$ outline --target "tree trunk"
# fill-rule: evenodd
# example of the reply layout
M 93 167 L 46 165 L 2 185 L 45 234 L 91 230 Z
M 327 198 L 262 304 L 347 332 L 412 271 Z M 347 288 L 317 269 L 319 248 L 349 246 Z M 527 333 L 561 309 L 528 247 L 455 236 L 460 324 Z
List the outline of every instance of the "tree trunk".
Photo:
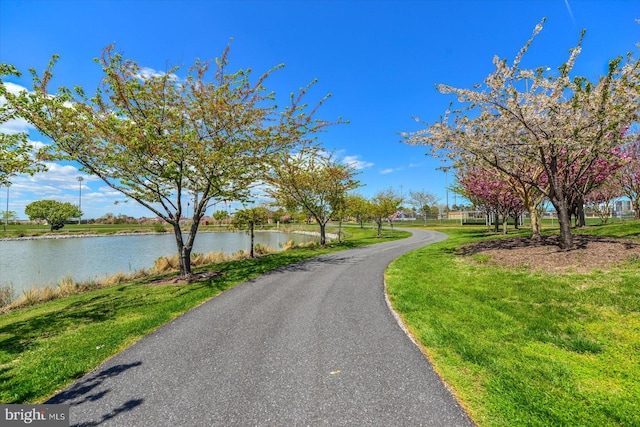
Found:
M 504 215 L 502 216 L 503 220 L 502 222 L 503 226 L 503 233 L 504 235 L 508 234 L 508 221 L 509 217 L 508 215 Z
M 640 220 L 640 197 L 639 197 L 634 200 L 633 205 L 634 213 L 634 217 L 636 220 Z
M 173 226 L 178 252 L 179 258 L 180 276 L 186 278 L 191 275 L 191 268 L 190 259 L 193 237 L 191 233 L 188 242 L 192 244 L 185 245 L 182 235 L 182 231 L 178 220 L 171 226 Z
M 532 239 L 541 239 L 541 217 L 539 214 L 537 207 L 533 206 L 529 206 L 528 209 L 530 216 L 531 227 L 532 235 Z
M 571 232 L 571 218 L 569 213 L 570 209 L 564 200 L 556 200 L 551 201 L 555 208 L 557 212 L 558 216 L 558 221 L 560 228 L 560 248 L 563 250 L 569 250 L 573 249 L 573 240 Z
M 320 221 L 319 223 L 320 227 L 320 245 L 323 247 L 327 246 L 326 245 L 326 235 L 325 231 L 326 227 L 326 223 L 324 223 Z
M 254 224 L 252 221 L 250 224 L 250 258 L 254 258 Z
M 577 202 L 576 209 L 576 226 L 580 228 L 581 227 L 585 227 L 586 225 L 586 218 L 584 208 L 584 201 L 581 197 Z
M 338 238 L 338 243 L 341 243 L 342 227 L 342 220 L 339 221 Z
M 382 231 L 382 220 L 378 221 L 376 221 L 377 225 L 377 237 L 382 237 L 381 233 Z

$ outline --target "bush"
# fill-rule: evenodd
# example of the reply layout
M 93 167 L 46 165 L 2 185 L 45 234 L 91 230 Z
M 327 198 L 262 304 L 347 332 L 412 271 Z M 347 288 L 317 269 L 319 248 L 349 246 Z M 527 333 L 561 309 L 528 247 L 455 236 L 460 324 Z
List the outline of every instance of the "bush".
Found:
M 0 307 L 4 307 L 9 305 L 14 300 L 15 296 L 14 288 L 12 284 L 8 284 L 10 285 L 0 285 Z
M 254 254 L 259 255 L 265 255 L 270 254 L 275 252 L 275 250 L 267 245 L 263 245 L 263 244 L 258 243 L 254 245 Z
M 155 223 L 153 226 L 153 230 L 158 233 L 164 233 L 167 231 L 165 227 L 161 224 L 159 223 Z
M 179 259 L 177 255 L 173 255 L 168 257 L 164 256 L 157 259 L 154 264 L 153 270 L 158 273 L 163 273 L 179 269 Z
M 287 251 L 294 248 L 296 245 L 294 241 L 292 240 L 287 240 L 282 247 L 283 251 Z

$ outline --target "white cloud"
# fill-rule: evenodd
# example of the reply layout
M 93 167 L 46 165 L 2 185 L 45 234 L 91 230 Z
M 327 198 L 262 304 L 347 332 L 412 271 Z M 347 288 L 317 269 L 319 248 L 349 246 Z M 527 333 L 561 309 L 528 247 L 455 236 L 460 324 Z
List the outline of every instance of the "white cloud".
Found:
M 21 133 L 27 133 L 31 129 L 36 129 L 32 125 L 28 123 L 25 119 L 21 118 L 16 118 L 7 121 L 1 124 L 0 125 L 0 132 L 11 135 Z
M 53 193 L 59 193 L 65 190 L 77 190 L 79 186 L 77 179 L 78 176 L 83 176 L 83 182 L 97 181 L 100 178 L 94 176 L 88 175 L 80 171 L 77 167 L 70 165 L 62 165 L 58 163 L 49 162 L 45 162 L 46 171 L 37 173 L 32 176 L 24 175 L 17 176 L 14 180 L 13 187 L 26 191 L 38 194 Z M 82 187 L 85 188 L 85 183 Z
M 29 145 L 36 151 L 41 149 L 48 145 L 50 145 L 40 141 L 28 140 Z
M 165 76 L 167 74 L 164 72 L 158 71 L 149 67 L 141 67 L 140 71 L 137 75 L 137 77 L 143 80 L 147 80 L 153 78 L 157 78 Z M 178 76 L 173 73 L 169 75 L 169 81 L 178 81 Z
M 386 168 L 388 169 L 384 169 L 380 171 L 380 174 L 389 174 L 394 172 L 394 169 L 390 168 Z
M 352 167 L 357 170 L 359 170 L 370 167 L 374 166 L 374 163 L 362 160 L 359 159 L 360 155 L 357 155 L 353 156 L 345 156 L 342 161 L 344 165 L 348 165 Z
M 15 118 L 0 124 L 0 132 L 11 135 L 19 133 L 26 133 L 31 129 L 35 129 L 32 125 L 22 118 Z M 7 92 L 17 96 L 21 92 L 28 91 L 25 87 L 11 82 L 3 82 L 4 87 L 6 88 Z M 0 105 L 4 105 L 6 103 L 6 99 L 4 97 L 0 97 Z
M 21 92 L 25 91 L 28 92 L 27 88 L 23 86 L 10 82 L 4 82 L 3 84 L 9 93 L 14 94 L 12 95 L 17 95 Z

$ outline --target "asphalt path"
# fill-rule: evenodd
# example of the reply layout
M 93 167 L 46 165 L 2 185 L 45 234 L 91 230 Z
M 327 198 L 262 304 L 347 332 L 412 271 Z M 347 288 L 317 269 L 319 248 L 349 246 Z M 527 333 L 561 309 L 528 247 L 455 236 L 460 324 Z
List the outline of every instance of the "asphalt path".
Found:
M 294 426 L 337 425 L 360 426 L 473 426 L 471 422 L 424 356 L 399 326 L 385 299 L 383 273 L 392 260 L 411 250 L 447 238 L 444 234 L 413 229 L 411 238 L 325 255 L 277 270 L 232 288 L 167 324 L 114 357 L 51 399 L 48 403 L 69 403 L 71 426 Z

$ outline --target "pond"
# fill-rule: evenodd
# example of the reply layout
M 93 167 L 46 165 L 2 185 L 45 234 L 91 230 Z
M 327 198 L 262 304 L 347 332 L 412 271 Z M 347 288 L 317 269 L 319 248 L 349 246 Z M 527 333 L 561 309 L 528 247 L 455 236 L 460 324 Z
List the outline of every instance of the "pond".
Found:
M 146 268 L 150 268 L 159 257 L 177 254 L 174 233 L 160 234 L 127 235 L 19 240 L 0 240 L 0 285 L 12 284 L 17 295 L 34 286 L 53 285 L 66 276 L 70 276 L 76 281 L 86 281 L 107 276 L 119 272 L 129 273 Z M 192 253 L 223 252 L 229 254 L 249 248 L 250 238 L 246 232 L 200 232 L 196 237 Z M 315 240 L 315 236 L 293 233 L 271 232 L 257 232 L 255 242 L 279 250 L 286 241 L 293 240 L 297 243 Z

